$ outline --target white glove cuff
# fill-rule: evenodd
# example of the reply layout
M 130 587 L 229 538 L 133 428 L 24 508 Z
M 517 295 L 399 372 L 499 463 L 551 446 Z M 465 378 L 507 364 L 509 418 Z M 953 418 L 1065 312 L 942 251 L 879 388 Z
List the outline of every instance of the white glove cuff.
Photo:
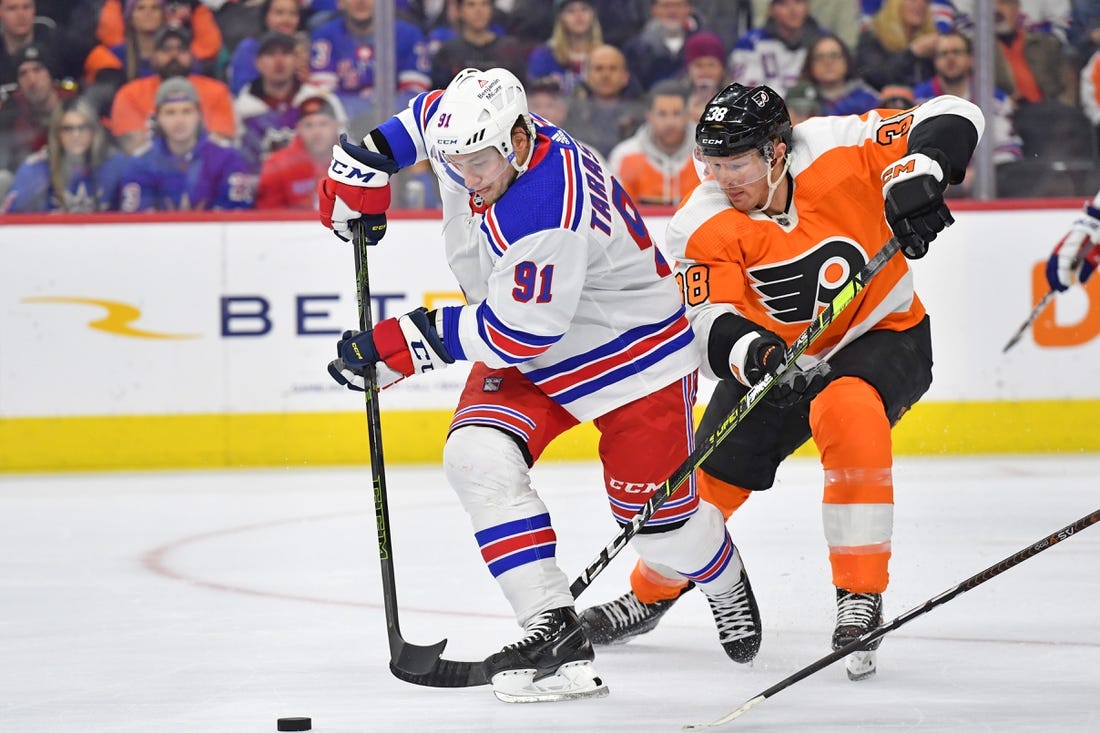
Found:
M 385 186 L 388 182 L 389 175 L 355 159 L 344 150 L 340 145 L 336 143 L 333 147 L 332 159 L 328 171 L 328 178 L 347 185 L 359 187 L 378 188 Z
M 748 352 L 750 345 L 762 335 L 754 331 L 743 336 L 735 342 L 728 357 L 731 370 L 735 378 L 740 382 L 746 386 L 751 386 L 744 374 L 745 362 L 748 356 Z
M 445 368 L 447 364 L 432 347 L 429 343 L 425 335 L 407 315 L 399 318 L 398 323 L 405 340 L 412 359 L 413 374 L 420 374 Z
M 941 184 L 944 179 L 944 173 L 938 162 L 928 156 L 921 153 L 915 153 L 901 158 L 885 168 L 882 173 L 883 193 L 884 198 L 891 187 L 900 181 L 923 175 L 931 175 Z

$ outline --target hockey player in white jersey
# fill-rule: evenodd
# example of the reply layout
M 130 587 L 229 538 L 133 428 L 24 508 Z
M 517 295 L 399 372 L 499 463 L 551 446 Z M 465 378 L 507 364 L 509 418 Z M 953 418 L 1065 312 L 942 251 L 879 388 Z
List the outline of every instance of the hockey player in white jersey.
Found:
M 349 238 L 349 221 L 363 217 L 375 232 L 384 232 L 388 174 L 429 158 L 442 185 L 444 251 L 469 305 L 416 311 L 378 323 L 372 331 L 344 334 L 329 372 L 348 387 L 362 386 L 362 367 L 376 362 L 381 384 L 462 360 L 475 362 L 452 421 L 443 456 L 445 474 L 470 517 L 483 560 L 500 585 L 526 635 L 483 662 L 496 696 L 505 701 L 540 701 L 604 695 L 608 689 L 591 664 L 595 655 L 575 612 L 568 579 L 555 562 L 555 536 L 546 507 L 530 483 L 529 469 L 552 439 L 579 422 L 592 420 L 600 432 L 599 451 L 612 515 L 626 524 L 691 451 L 697 356 L 676 284 L 631 200 L 596 153 L 528 111 L 523 85 L 506 70 L 466 69 L 444 90 L 425 93 L 365 137 L 362 146 L 336 145 L 328 177 L 319 184 L 322 221 L 342 238 Z M 693 478 L 666 502 L 632 542 L 641 557 L 693 580 L 719 609 L 746 576 L 718 509 L 698 500 Z

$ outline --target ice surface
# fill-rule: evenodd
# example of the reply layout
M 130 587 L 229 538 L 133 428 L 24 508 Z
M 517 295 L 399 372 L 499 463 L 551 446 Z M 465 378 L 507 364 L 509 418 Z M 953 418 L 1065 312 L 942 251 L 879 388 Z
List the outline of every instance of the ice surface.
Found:
M 369 469 L 350 469 L 27 476 L 0 478 L 0 719 L 6 732 L 269 732 L 281 716 L 311 716 L 316 733 L 379 731 L 521 731 L 533 733 L 678 731 L 682 724 L 716 718 L 827 653 L 835 606 L 820 520 L 821 475 L 816 460 L 791 460 L 782 467 L 776 488 L 751 499 L 730 522 L 760 602 L 764 628 L 763 648 L 753 666 L 737 667 L 721 652 L 705 600 L 696 592 L 685 597 L 650 635 L 598 653 L 597 666 L 612 691 L 605 699 L 541 705 L 506 705 L 484 688 L 443 690 L 413 687 L 389 675 Z M 887 636 L 879 652 L 879 673 L 869 681 L 850 683 L 838 663 L 779 693 L 728 726 L 730 731 L 1100 731 L 1100 528 L 1093 528 L 1023 563 Z M 1100 507 L 1100 456 L 900 459 L 895 467 L 896 527 L 886 618 L 892 618 Z M 465 517 L 437 468 L 394 468 L 387 471 L 402 631 L 415 644 L 450 638 L 445 657 L 478 660 L 521 634 L 479 557 Z M 572 578 L 614 535 L 596 464 L 549 464 L 536 468 L 536 484 L 555 517 L 559 561 Z M 582 607 L 623 593 L 634 554 L 628 548 L 577 602 Z

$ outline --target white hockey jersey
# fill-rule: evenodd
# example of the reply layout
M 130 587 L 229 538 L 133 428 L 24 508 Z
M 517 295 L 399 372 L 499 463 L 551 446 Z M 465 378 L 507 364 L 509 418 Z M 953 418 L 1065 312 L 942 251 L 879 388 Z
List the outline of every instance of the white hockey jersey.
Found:
M 697 369 L 698 357 L 675 280 L 632 201 L 599 155 L 536 116 L 537 143 L 528 170 L 517 178 L 501 198 L 482 213 L 473 212 L 468 192 L 436 158 L 430 161 L 442 184 L 445 246 L 449 262 L 469 305 L 442 308 L 436 322 L 446 347 L 456 359 L 479 361 L 496 368 L 516 367 L 579 421 L 592 419 L 672 383 Z M 408 108 L 379 126 L 401 168 L 431 157 L 423 131 L 430 125 L 442 91 L 420 94 Z

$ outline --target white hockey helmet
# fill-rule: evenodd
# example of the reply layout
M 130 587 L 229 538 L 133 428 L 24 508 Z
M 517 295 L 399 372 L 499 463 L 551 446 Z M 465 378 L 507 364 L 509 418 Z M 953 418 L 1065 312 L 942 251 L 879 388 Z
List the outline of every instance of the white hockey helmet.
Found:
M 468 154 L 491 147 L 499 151 L 517 172 L 524 173 L 530 160 L 530 151 L 525 161 L 517 161 L 511 139 L 511 132 L 517 120 L 521 119 L 531 141 L 535 140 L 535 130 L 528 108 L 524 87 L 517 77 L 506 69 L 496 68 L 483 71 L 468 67 L 455 76 L 444 92 L 427 132 L 429 145 L 441 156 Z

